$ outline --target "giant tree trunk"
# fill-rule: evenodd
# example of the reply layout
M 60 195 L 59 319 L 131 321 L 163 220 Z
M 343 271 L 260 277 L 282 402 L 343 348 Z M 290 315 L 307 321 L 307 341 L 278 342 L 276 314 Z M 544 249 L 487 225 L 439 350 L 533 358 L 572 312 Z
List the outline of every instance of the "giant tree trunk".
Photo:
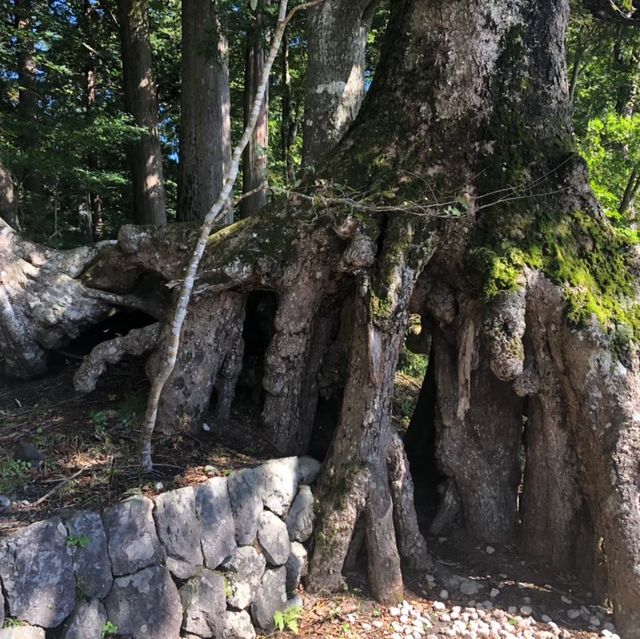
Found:
M 404 0 L 394 3 L 386 49 L 369 99 L 337 150 L 317 169 L 318 181 L 308 195 L 291 194 L 258 214 L 216 231 L 209 239 L 184 337 L 182 360 L 168 384 L 161 412 L 165 427 L 199 425 L 214 386 L 226 412 L 243 347 L 240 331 L 247 291 L 272 291 L 277 301 L 275 331 L 265 357 L 263 419 L 270 435 L 304 448 L 307 409 L 320 381 L 305 373 L 321 369 L 339 338 L 348 342 L 349 361 L 334 379 L 344 379 L 338 422 L 318 485 L 319 508 L 309 580 L 311 590 L 338 586 L 357 520 L 365 522 L 370 583 L 375 596 L 388 602 L 402 596 L 401 560 L 420 568 L 428 566 L 427 548 L 417 528 L 404 455 L 390 424 L 393 375 L 410 313 L 418 306 L 434 327 L 429 395 L 436 398 L 427 427 L 435 428 L 435 458 L 447 483 L 447 503 L 458 504 L 467 532 L 480 538 L 509 541 L 519 533 L 525 551 L 568 568 L 582 567 L 585 578 L 595 578 L 604 564 L 618 629 L 626 639 L 640 638 L 640 517 L 638 471 L 640 452 L 640 364 L 637 353 L 637 254 L 608 225 L 589 190 L 584 164 L 573 150 L 564 54 L 568 2 L 542 3 L 531 0 Z M 154 229 L 122 227 L 116 246 L 98 247 L 94 261 L 66 281 L 78 298 L 58 296 L 65 304 L 92 297 L 93 303 L 74 318 L 93 322 L 107 304 L 151 304 L 139 297 L 137 284 L 143 273 L 161 283 L 181 278 L 187 249 L 193 245 L 193 229 L 186 224 Z M 70 313 L 48 314 L 32 303 L 51 276 L 39 263 L 70 269 L 62 254 L 27 245 L 3 228 L 7 256 L 21 256 L 3 283 L 0 347 L 6 370 L 27 371 L 24 344 L 46 350 L 41 341 L 47 320 L 62 340 L 70 334 Z M 325 321 L 307 321 L 329 302 L 343 305 L 341 336 L 332 335 Z M 197 349 L 204 339 L 211 347 L 204 357 Z M 522 504 L 518 504 L 518 481 L 523 482 Z M 525 472 L 520 476 L 524 440 Z M 439 286 L 422 290 L 425 280 Z
M 303 165 L 308 166 L 317 165 L 329 151 L 335 147 L 357 115 L 365 93 L 364 79 L 367 38 L 377 0 L 358 0 L 348 3 L 337 0 L 327 0 L 310 11 L 307 30 L 309 53 L 309 64 L 306 76 L 303 151 Z
M 149 39 L 149 26 L 148 9 L 146 0 L 118 0 L 123 68 L 125 104 L 136 125 L 142 129 L 139 139 L 129 145 L 129 159 L 132 177 L 134 199 L 135 221 L 140 224 L 165 224 L 167 220 L 166 215 L 166 202 L 158 124 L 157 102 L 155 80 L 152 67 L 152 57 Z
M 0 160 L 0 217 L 15 228 L 19 227 L 18 212 L 18 203 L 14 189 L 12 176 L 4 164 Z
M 202 221 L 222 189 L 224 175 L 230 160 L 230 103 L 227 41 L 221 29 L 216 0 L 184 0 L 182 6 L 182 46 L 180 149 L 180 167 L 178 209 L 178 219 L 182 221 Z

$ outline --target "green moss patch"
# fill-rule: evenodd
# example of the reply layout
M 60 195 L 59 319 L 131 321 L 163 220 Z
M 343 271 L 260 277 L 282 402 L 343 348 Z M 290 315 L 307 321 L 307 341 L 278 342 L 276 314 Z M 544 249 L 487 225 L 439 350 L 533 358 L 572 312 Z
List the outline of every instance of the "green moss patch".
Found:
M 552 215 L 540 210 L 535 215 L 515 216 L 507 225 L 502 220 L 500 236 L 491 243 L 476 237 L 477 244 L 469 253 L 470 266 L 481 275 L 484 295 L 488 300 L 503 290 L 516 290 L 522 287 L 524 266 L 541 270 L 555 283 L 563 287 L 568 309 L 568 318 L 575 325 L 583 325 L 595 317 L 606 331 L 626 332 L 640 338 L 640 308 L 635 299 L 635 283 L 627 261 L 630 252 L 637 239 L 627 232 L 623 232 L 580 211 L 567 214 Z

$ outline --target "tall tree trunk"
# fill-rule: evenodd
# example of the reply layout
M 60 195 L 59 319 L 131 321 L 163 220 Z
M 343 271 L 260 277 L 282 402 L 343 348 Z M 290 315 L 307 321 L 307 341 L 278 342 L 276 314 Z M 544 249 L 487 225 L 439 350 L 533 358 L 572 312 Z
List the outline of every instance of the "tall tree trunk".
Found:
M 16 0 L 15 5 L 16 16 L 15 20 L 18 33 L 18 54 L 19 110 L 21 121 L 21 132 L 19 138 L 19 143 L 24 152 L 28 155 L 35 154 L 38 146 L 38 96 L 36 83 L 37 67 L 35 56 L 35 47 L 36 35 L 32 32 L 33 24 L 34 0 Z M 34 218 L 33 225 L 37 226 L 43 223 L 42 217 L 45 211 L 45 195 L 43 179 L 38 170 L 31 166 L 25 166 L 22 171 L 21 182 L 24 189 L 29 195 L 30 203 Z
M 309 52 L 309 64 L 306 78 L 303 144 L 303 165 L 309 167 L 317 164 L 337 144 L 357 115 L 365 93 L 364 80 L 366 45 L 376 0 L 355 0 L 349 4 L 338 0 L 327 0 L 310 11 L 307 32 Z
M 94 50 L 87 49 L 85 56 L 86 60 L 84 73 L 85 77 L 85 104 L 86 114 L 89 119 L 93 117 L 96 105 L 96 88 L 95 55 Z M 96 241 L 102 238 L 104 223 L 102 217 L 102 200 L 99 193 L 89 190 L 87 194 L 90 216 L 89 224 L 87 230 L 88 241 Z M 89 43 L 93 43 L 92 30 L 92 21 L 96 19 L 93 6 L 89 0 L 85 0 L 83 10 L 83 31 Z M 90 171 L 96 171 L 98 167 L 98 161 L 96 155 L 90 151 L 87 157 L 87 166 Z
M 257 124 L 250 141 L 243 155 L 243 193 L 247 194 L 256 191 L 241 201 L 241 216 L 246 217 L 254 214 L 258 211 L 267 203 L 268 153 L 269 140 L 268 135 L 268 93 L 266 93 Z M 251 25 L 247 33 L 246 44 L 245 78 L 244 91 L 244 120 L 246 126 L 263 71 L 265 62 L 264 38 L 265 34 L 265 17 L 263 11 L 262 0 L 258 0 L 258 5 L 253 13 Z
M 152 66 L 152 57 L 149 39 L 149 26 L 148 9 L 146 0 L 118 0 L 123 68 L 125 104 L 136 125 L 143 130 L 139 139 L 129 145 L 129 159 L 132 177 L 135 217 L 136 223 L 161 225 L 166 223 L 166 201 L 158 126 L 158 117 L 156 87 Z
M 230 160 L 230 102 L 227 40 L 221 29 L 217 0 L 182 0 L 182 65 L 179 180 L 178 219 L 182 221 L 195 221 L 203 219 L 215 201 L 222 188 L 223 179 Z

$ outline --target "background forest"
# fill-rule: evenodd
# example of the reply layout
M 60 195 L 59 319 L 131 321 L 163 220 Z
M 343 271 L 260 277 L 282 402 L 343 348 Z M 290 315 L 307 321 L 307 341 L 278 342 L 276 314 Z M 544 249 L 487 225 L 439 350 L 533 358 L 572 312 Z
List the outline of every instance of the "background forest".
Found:
M 3 179 L 11 178 L 15 198 L 8 202 L 6 190 L 1 205 L 26 236 L 57 246 L 71 246 L 113 236 L 120 225 L 128 221 L 148 221 L 135 204 L 131 181 L 134 160 L 131 152 L 145 135 L 144 123 L 136 114 L 141 110 L 125 95 L 123 70 L 136 61 L 123 56 L 126 23 L 134 14 L 127 14 L 133 5 L 148 18 L 148 38 L 151 56 L 149 69 L 157 91 L 133 100 L 148 99 L 158 113 L 150 116 L 160 144 L 167 221 L 202 217 L 203 213 L 182 211 L 192 203 L 182 187 L 181 165 L 189 165 L 189 140 L 203 121 L 193 117 L 196 104 L 216 101 L 230 110 L 230 130 L 219 133 L 225 148 L 242 132 L 244 107 L 257 80 L 250 53 L 263 59 L 275 18 L 275 7 L 261 0 L 256 7 L 225 0 L 219 1 L 213 24 L 205 3 L 188 0 L 183 9 L 200 28 L 200 34 L 182 21 L 179 0 L 129 2 L 110 0 L 17 0 L 2 3 L 0 25 L 0 158 Z M 635 230 L 640 179 L 640 115 L 638 111 L 640 72 L 640 34 L 636 28 L 598 20 L 575 6 L 569 33 L 569 66 L 575 128 L 581 150 L 590 167 L 592 186 L 612 220 L 621 227 Z M 286 42 L 270 81 L 267 118 L 261 122 L 259 149 L 251 158 L 257 172 L 267 172 L 270 188 L 290 186 L 300 175 L 303 159 L 304 101 L 307 60 L 306 17 L 304 11 L 288 26 Z M 372 78 L 388 13 L 385 2 L 377 5 L 368 39 L 365 77 Z M 189 52 L 222 62 L 229 83 L 207 83 L 203 66 L 188 67 L 183 54 Z M 185 73 L 196 90 L 180 92 Z M 196 40 L 203 36 L 213 47 L 207 52 Z M 196 132 L 215 151 L 208 133 Z M 221 176 L 224 152 L 215 158 Z M 245 174 L 245 191 L 256 187 Z

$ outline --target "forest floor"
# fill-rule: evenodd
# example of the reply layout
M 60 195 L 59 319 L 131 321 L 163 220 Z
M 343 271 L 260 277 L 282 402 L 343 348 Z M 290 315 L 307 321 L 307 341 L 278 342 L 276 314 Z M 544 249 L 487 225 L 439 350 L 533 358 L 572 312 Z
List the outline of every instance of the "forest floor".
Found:
M 203 482 L 212 476 L 229 474 L 233 469 L 256 464 L 275 455 L 273 449 L 251 422 L 258 423 L 250 413 L 234 414 L 234 421 L 224 432 L 203 431 L 197 436 L 176 436 L 158 441 L 153 452 L 157 468 L 151 477 L 138 471 L 136 429 L 143 414 L 148 387 L 140 364 L 129 360 L 110 370 L 93 393 L 84 396 L 73 391 L 72 374 L 78 363 L 72 360 L 62 364 L 57 372 L 36 381 L 4 383 L 0 391 L 0 494 L 11 497 L 11 507 L 0 514 L 0 538 L 29 523 L 74 509 L 100 509 L 131 494 L 153 495 L 174 488 Z M 382 606 L 368 597 L 363 569 L 348 574 L 343 593 L 315 597 L 302 593 L 304 611 L 299 621 L 300 638 L 356 639 L 362 637 L 393 639 L 463 637 L 530 638 L 535 639 L 612 637 L 610 610 L 597 605 L 591 594 L 576 589 L 570 578 L 540 567 L 518 555 L 516 548 L 479 546 L 460 534 L 427 540 L 437 565 L 433 573 L 407 574 L 405 602 L 399 606 Z M 420 380 L 405 373 L 398 374 L 394 418 L 399 428 L 405 427 L 420 388 Z M 13 448 L 20 439 L 31 442 L 47 455 L 43 471 L 26 468 L 12 460 Z

